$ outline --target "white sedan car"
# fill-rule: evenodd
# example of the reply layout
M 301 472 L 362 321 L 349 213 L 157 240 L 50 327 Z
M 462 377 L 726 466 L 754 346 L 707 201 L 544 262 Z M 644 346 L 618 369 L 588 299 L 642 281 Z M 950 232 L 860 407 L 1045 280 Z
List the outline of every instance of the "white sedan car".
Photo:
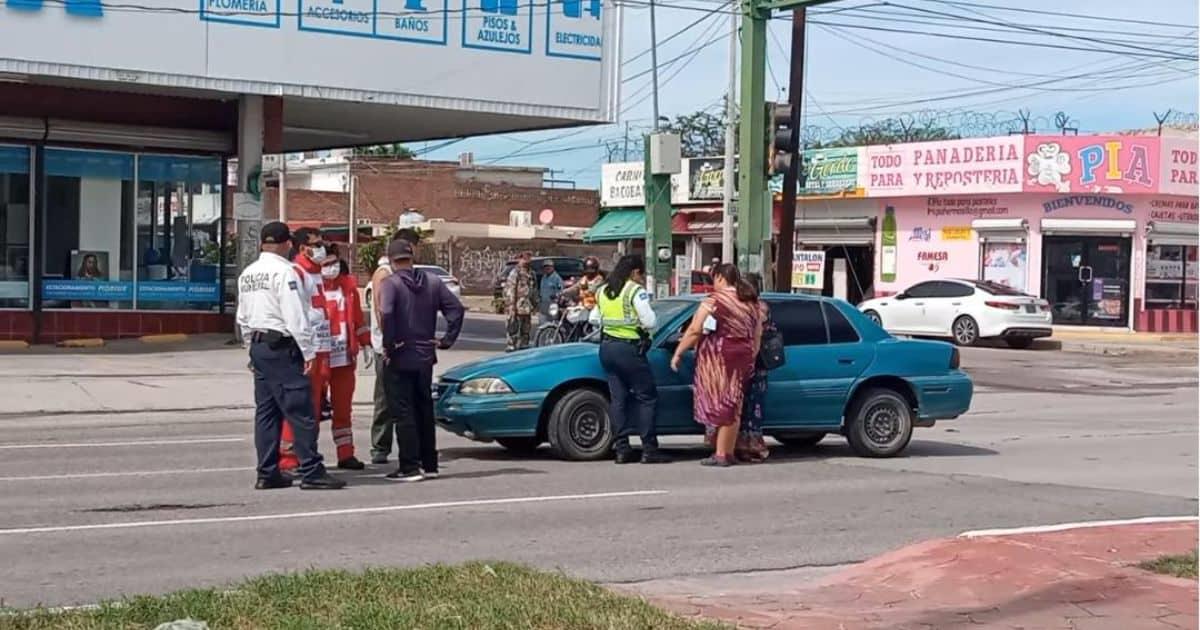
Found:
M 426 271 L 439 277 L 455 296 L 461 298 L 461 284 L 459 280 L 442 267 L 434 265 L 414 265 L 414 269 Z
M 950 337 L 957 345 L 970 346 L 985 338 L 1001 338 L 1012 348 L 1028 348 L 1034 339 L 1052 336 L 1052 320 L 1048 302 L 996 283 L 957 279 L 921 282 L 896 295 L 864 301 L 858 308 L 866 315 L 891 333 L 915 336 Z

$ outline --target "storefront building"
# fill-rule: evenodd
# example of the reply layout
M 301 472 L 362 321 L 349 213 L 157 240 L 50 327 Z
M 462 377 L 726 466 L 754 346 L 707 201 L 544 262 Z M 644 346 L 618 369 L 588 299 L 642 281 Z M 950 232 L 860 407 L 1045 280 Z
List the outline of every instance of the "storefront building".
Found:
M 453 7 L 445 0 L 405 5 L 359 0 L 302 0 L 290 10 L 279 3 L 160 0 L 117 9 L 100 2 L 0 0 L 0 327 L 0 339 L 52 342 L 73 338 L 230 331 L 237 266 L 257 256 L 257 227 L 278 213 L 262 203 L 262 154 L 450 137 L 611 121 L 614 114 L 617 47 L 618 7 L 603 2 L 577 12 L 568 2 L 534 14 L 534 5 L 508 7 L 484 0 L 469 0 Z
M 950 277 L 980 279 L 1004 284 L 1049 300 L 1055 324 L 1110 327 L 1167 332 L 1197 331 L 1197 141 L 1141 136 L 1010 136 L 1002 137 L 859 148 L 867 198 L 876 213 L 874 295 L 891 295 L 923 280 Z M 847 215 L 855 200 L 829 202 Z

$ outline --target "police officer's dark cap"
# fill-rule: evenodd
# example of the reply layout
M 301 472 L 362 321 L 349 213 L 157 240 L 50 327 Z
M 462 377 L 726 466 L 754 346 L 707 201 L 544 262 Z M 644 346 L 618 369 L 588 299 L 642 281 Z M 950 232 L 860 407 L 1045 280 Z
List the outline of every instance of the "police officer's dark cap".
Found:
M 261 228 L 260 235 L 261 243 L 266 244 L 280 244 L 289 242 L 291 238 L 290 230 L 286 224 L 278 221 L 274 221 L 266 224 Z
M 399 239 L 391 242 L 388 247 L 387 252 L 388 258 L 392 260 L 406 260 L 414 258 L 412 244 L 406 240 Z

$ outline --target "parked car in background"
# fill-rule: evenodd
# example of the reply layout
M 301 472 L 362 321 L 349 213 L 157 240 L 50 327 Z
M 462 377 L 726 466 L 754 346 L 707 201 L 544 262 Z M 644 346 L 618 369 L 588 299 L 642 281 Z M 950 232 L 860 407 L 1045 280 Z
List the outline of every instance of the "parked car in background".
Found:
M 550 261 L 554 266 L 556 271 L 563 280 L 565 286 L 572 285 L 583 273 L 584 259 L 576 257 L 534 257 L 531 264 L 531 268 L 539 279 L 542 277 L 542 269 L 546 261 Z M 497 312 L 503 312 L 503 291 L 504 283 L 516 264 L 516 259 L 507 261 L 496 277 L 493 284 L 493 301 L 496 306 Z
M 765 294 L 785 346 L 785 364 L 770 372 L 765 407 L 764 432 L 785 444 L 812 447 L 829 433 L 843 433 L 856 454 L 868 457 L 892 457 L 904 452 L 915 427 L 932 427 L 936 421 L 956 418 L 969 409 L 973 392 L 971 377 L 959 369 L 959 351 L 945 342 L 895 339 L 848 303 L 836 299 L 799 295 Z M 613 438 L 609 423 L 607 378 L 598 358 L 598 342 L 589 341 L 529 349 L 454 367 L 444 373 L 436 385 L 435 419 L 442 429 L 480 441 L 495 441 L 509 450 L 530 452 L 546 441 L 557 456 L 570 460 L 594 460 L 609 456 Z M 700 434 L 703 428 L 693 420 L 692 392 L 694 353 L 687 353 L 678 373 L 670 369 L 670 359 L 703 296 L 691 295 L 656 300 L 652 303 L 661 327 L 653 334 L 647 357 L 658 388 L 657 425 L 660 435 Z
M 431 273 L 439 277 L 455 296 L 461 298 L 461 293 L 462 289 L 461 282 L 449 272 L 440 266 L 432 265 L 414 265 L 415 269 Z
M 952 338 L 957 345 L 972 346 L 982 339 L 1000 338 L 1011 347 L 1021 349 L 1030 347 L 1034 339 L 1052 336 L 1052 313 L 1047 301 L 997 283 L 962 279 L 948 279 L 921 282 L 896 295 L 863 301 L 858 307 L 866 316 L 893 334 Z

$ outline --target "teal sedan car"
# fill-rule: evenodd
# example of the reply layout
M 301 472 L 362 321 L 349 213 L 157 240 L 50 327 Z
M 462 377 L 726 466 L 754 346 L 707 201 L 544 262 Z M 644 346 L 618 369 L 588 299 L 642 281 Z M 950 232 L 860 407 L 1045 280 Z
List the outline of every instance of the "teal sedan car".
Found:
M 843 434 L 856 454 L 867 457 L 892 457 L 904 452 L 915 428 L 958 417 L 969 409 L 974 388 L 970 377 L 959 369 L 959 350 L 945 342 L 896 339 L 848 303 L 837 299 L 785 294 L 765 294 L 774 321 L 786 345 L 786 364 L 770 372 L 763 432 L 786 445 L 814 445 L 829 433 Z M 531 452 L 547 441 L 555 455 L 567 460 L 593 460 L 609 456 L 613 437 L 608 419 L 607 379 L 598 359 L 598 344 L 585 342 L 531 349 L 453 367 L 436 382 L 436 419 L 441 428 L 477 441 L 494 441 L 512 451 Z M 702 297 L 684 296 L 654 302 L 659 324 L 647 356 L 658 387 L 657 426 L 660 435 L 702 434 L 702 427 L 693 420 L 692 386 L 694 353 L 688 353 L 678 373 L 669 368 L 671 356 Z

